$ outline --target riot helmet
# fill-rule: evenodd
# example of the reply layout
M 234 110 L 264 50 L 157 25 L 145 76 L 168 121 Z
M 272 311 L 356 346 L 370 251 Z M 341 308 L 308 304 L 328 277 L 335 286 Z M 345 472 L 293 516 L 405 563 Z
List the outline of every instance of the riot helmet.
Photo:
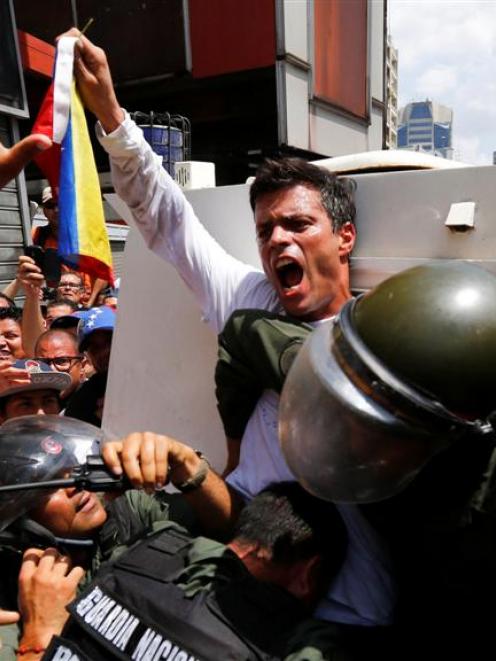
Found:
M 99 453 L 99 448 L 104 436 L 100 429 L 84 422 L 67 417 L 55 415 L 30 415 L 9 420 L 0 427 L 0 485 L 18 485 L 55 479 L 64 477 L 77 466 L 84 463 L 87 455 Z M 0 532 L 19 519 L 40 503 L 43 498 L 53 490 L 32 489 L 4 493 L 0 493 Z
M 317 496 L 338 502 L 366 503 L 385 499 L 402 490 L 432 457 L 460 439 L 474 442 L 493 431 L 489 419 L 496 406 L 493 384 L 496 374 L 496 278 L 480 268 L 461 262 L 426 263 L 391 277 L 365 295 L 347 302 L 334 320 L 320 326 L 308 338 L 290 370 L 281 396 L 279 428 L 282 448 L 289 466 L 301 483 Z

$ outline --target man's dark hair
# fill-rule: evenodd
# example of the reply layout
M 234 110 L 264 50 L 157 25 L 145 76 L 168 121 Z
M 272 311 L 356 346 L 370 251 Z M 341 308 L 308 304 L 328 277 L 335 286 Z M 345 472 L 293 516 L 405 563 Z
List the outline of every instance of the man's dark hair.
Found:
M 60 328 L 55 329 L 49 329 L 43 332 L 38 338 L 36 342 L 35 349 L 35 356 L 37 356 L 39 352 L 39 346 L 42 341 L 57 336 L 62 336 L 67 338 L 71 344 L 75 352 L 75 355 L 79 355 L 78 345 L 78 341 L 76 336 L 68 330 Z
M 15 301 L 7 295 L 2 292 L 0 292 L 0 298 L 6 301 L 9 305 L 9 307 L 17 307 Z
M 20 324 L 22 315 L 22 310 L 16 307 L 11 307 L 7 308 L 0 308 L 0 320 L 11 319 Z
M 339 178 L 331 172 L 323 168 L 318 167 L 300 158 L 284 158 L 279 160 L 267 159 L 259 168 L 250 189 L 250 202 L 253 212 L 259 198 L 268 193 L 291 188 L 297 185 L 305 185 L 318 191 L 321 197 L 321 202 L 331 221 L 333 232 L 337 231 L 347 222 L 354 223 L 356 212 L 353 196 L 355 185 L 353 179 Z
M 77 310 L 78 310 L 78 306 L 72 301 L 65 298 L 61 298 L 56 300 L 51 301 L 46 305 L 47 311 L 52 308 L 54 307 L 58 307 L 62 305 L 66 305 L 66 306 L 70 307 L 73 312 Z
M 326 574 L 330 577 L 337 573 L 344 559 L 347 545 L 347 532 L 342 519 L 334 504 L 319 499 L 306 492 L 297 482 L 282 482 L 271 486 L 261 492 L 242 510 L 236 526 L 234 538 L 241 543 L 254 543 L 271 552 L 272 562 L 279 564 L 288 564 L 317 555 L 322 558 Z

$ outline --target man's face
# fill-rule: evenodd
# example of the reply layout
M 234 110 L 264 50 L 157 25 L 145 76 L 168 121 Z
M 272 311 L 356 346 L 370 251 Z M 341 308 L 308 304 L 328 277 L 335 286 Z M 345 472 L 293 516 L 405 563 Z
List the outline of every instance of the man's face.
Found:
M 80 355 L 71 339 L 62 333 L 43 338 L 38 342 L 36 350 L 37 357 L 51 366 L 58 371 L 65 372 L 71 377 L 71 386 L 61 393 L 61 397 L 64 399 L 77 389 L 84 377 L 83 370 L 83 356 Z
M 71 274 L 63 274 L 57 287 L 57 296 L 72 301 L 77 304 L 79 304 L 84 294 L 84 289 L 78 276 Z
M 255 219 L 258 245 L 265 273 L 275 289 L 282 305 L 288 314 L 306 321 L 314 321 L 327 318 L 337 313 L 344 302 L 350 297 L 349 284 L 348 256 L 353 247 L 355 238 L 354 226 L 348 222 L 334 234 L 330 219 L 321 203 L 320 193 L 315 189 L 305 185 L 296 185 L 290 188 L 262 195 L 256 202 Z
M 58 204 L 52 199 L 43 204 L 42 208 L 45 216 L 52 230 L 56 232 L 58 228 Z
M 110 330 L 99 329 L 91 333 L 88 339 L 88 344 L 86 352 L 97 373 L 102 373 L 108 370 L 110 356 L 112 337 L 112 331 Z
M 16 393 L 7 397 L 4 407 L 3 421 L 27 415 L 39 415 L 58 414 L 60 411 L 60 404 L 56 391 L 49 389 L 34 390 Z
M 50 495 L 36 508 L 30 512 L 31 518 L 45 527 L 57 536 L 72 538 L 82 538 L 90 536 L 102 526 L 107 518 L 107 514 L 96 494 L 85 491 L 78 491 L 74 488 L 67 488 L 58 490 Z
M 12 319 L 2 319 L 0 322 L 0 360 L 8 360 L 12 362 L 16 359 L 24 357 L 24 351 L 22 345 L 21 329 L 19 323 Z
M 67 316 L 73 314 L 73 309 L 69 305 L 61 303 L 56 305 L 51 306 L 48 310 L 47 315 L 45 320 L 47 329 L 49 328 L 54 320 L 62 316 Z

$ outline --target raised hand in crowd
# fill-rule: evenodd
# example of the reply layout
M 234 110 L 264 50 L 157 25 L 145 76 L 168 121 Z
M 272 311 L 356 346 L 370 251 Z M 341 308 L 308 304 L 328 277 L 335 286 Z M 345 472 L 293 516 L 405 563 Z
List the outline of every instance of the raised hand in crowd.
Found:
M 33 259 L 26 255 L 20 255 L 19 260 L 17 278 L 21 283 L 27 295 L 38 296 L 41 288 L 44 282 L 44 277 L 42 272 Z

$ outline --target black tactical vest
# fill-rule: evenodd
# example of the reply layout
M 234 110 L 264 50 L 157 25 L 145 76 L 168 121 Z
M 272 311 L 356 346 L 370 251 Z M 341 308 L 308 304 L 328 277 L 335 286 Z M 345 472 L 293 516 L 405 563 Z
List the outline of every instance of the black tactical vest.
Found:
M 188 553 L 193 540 L 175 527 L 161 531 L 138 543 L 99 573 L 97 579 L 69 608 L 71 617 L 60 638 L 55 638 L 43 658 L 61 661 L 128 659 L 140 661 L 242 661 L 270 661 L 282 658 L 286 642 L 304 616 L 298 601 L 280 588 L 259 582 L 249 574 L 236 556 L 229 549 L 220 557 L 207 560 L 216 568 L 212 587 L 189 597 L 175 581 L 189 564 Z

